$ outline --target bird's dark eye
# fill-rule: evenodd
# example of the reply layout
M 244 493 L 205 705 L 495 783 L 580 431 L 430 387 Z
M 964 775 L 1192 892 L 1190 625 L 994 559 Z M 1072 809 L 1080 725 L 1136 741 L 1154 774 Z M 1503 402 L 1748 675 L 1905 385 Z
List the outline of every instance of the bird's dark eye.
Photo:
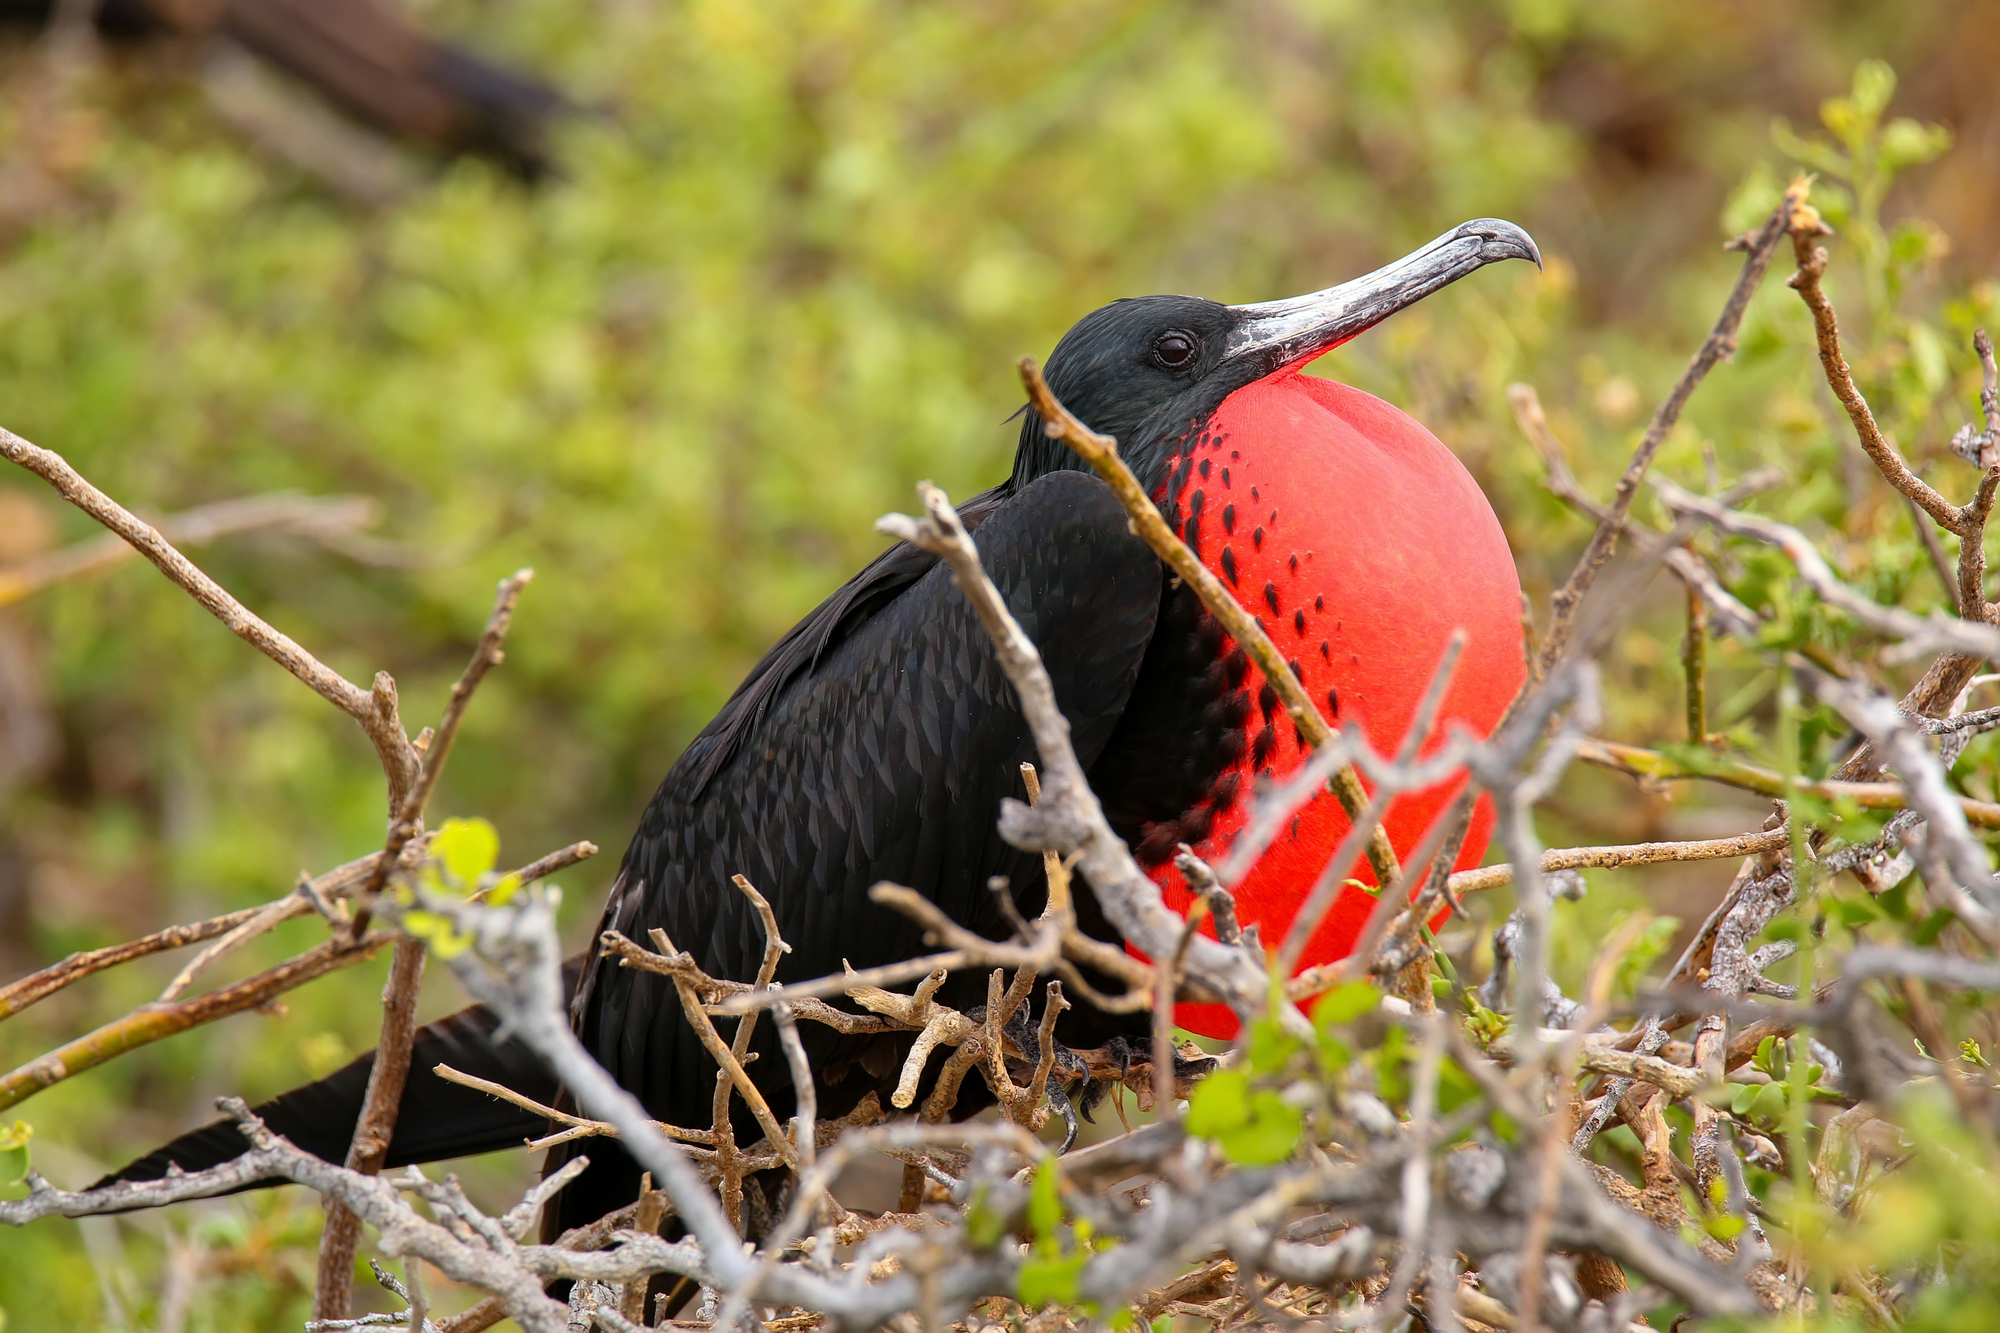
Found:
M 1193 361 L 1197 353 L 1197 344 L 1192 334 L 1177 330 L 1165 333 L 1158 338 L 1153 347 L 1153 357 L 1162 366 L 1171 369 L 1183 368 Z

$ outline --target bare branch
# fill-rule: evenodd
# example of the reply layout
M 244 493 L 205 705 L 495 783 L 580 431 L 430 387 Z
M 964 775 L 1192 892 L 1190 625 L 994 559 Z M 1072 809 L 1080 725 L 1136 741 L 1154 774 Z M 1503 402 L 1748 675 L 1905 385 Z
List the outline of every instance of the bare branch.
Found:
M 470 699 L 487 672 L 504 658 L 501 646 L 520 594 L 534 573 L 524 568 L 500 583 L 494 606 L 468 664 L 454 684 L 440 724 L 433 733 L 420 770 L 402 791 L 392 773 L 389 792 L 390 830 L 376 873 L 361 893 L 349 934 L 357 938 L 366 929 L 375 898 L 405 845 L 423 834 L 423 815 L 448 760 Z M 397 943 L 384 991 L 382 1024 L 363 1104 L 346 1157 L 346 1166 L 369 1176 L 379 1172 L 391 1142 L 414 1047 L 417 1008 L 427 950 L 423 939 L 407 935 Z M 315 1318 L 334 1321 L 346 1317 L 351 1303 L 351 1275 L 361 1224 L 358 1216 L 338 1205 L 330 1205 L 322 1239 L 314 1306 Z
M 585 840 L 557 850 L 501 877 L 502 881 L 510 879 L 518 885 L 526 885 L 559 873 L 596 855 L 599 849 L 595 844 Z M 471 896 L 482 899 L 491 889 L 481 888 Z
M 1761 283 L 1779 243 L 1793 224 L 1794 215 L 1806 206 L 1806 182 L 1795 182 L 1771 216 L 1749 240 L 1744 266 L 1712 331 L 1667 397 L 1656 410 L 1617 487 L 1610 506 L 1568 579 L 1552 598 L 1552 618 L 1543 639 L 1541 662 L 1546 671 L 1566 649 L 1579 606 L 1613 553 L 1640 485 L 1659 449 L 1673 429 L 1692 394 L 1714 366 L 1733 357 L 1737 331 L 1754 292 Z
M 1802 191 L 1797 216 L 1789 224 L 1798 270 L 1787 284 L 1797 290 L 1811 313 L 1814 322 L 1819 354 L 1827 383 L 1851 420 L 1860 446 L 1888 482 L 1948 531 L 1961 533 L 1966 525 L 1959 509 L 1913 473 L 1894 446 L 1883 436 L 1842 355 L 1837 318 L 1820 285 L 1828 262 L 1827 252 L 1816 244 L 1817 237 L 1830 234 L 1814 210 L 1805 205 Z
M 1828 780 L 1814 781 L 1799 776 L 1788 781 L 1776 772 L 1737 760 L 1719 758 L 1695 768 L 1659 751 L 1589 737 L 1577 745 L 1578 759 L 1650 780 L 1707 779 L 1780 799 L 1795 791 L 1830 801 L 1849 801 L 1865 809 L 1904 809 L 1908 803 L 1908 793 L 1897 783 Z M 2000 830 L 2000 804 L 1954 795 L 1953 799 L 1970 825 Z
M 359 496 L 310 496 L 288 493 L 276 493 L 215 502 L 161 518 L 154 526 L 164 540 L 182 547 L 200 546 L 228 536 L 264 530 L 289 531 L 310 539 L 329 541 L 375 523 L 380 507 L 370 498 Z M 138 553 L 138 549 L 118 535 L 108 535 L 62 548 L 0 572 L 0 608 L 16 604 L 58 583 L 94 577 Z
M 359 723 L 374 745 L 393 786 L 398 779 L 413 780 L 420 763 L 396 717 L 392 683 L 385 692 L 380 675 L 375 689 L 365 690 L 347 680 L 249 610 L 172 546 L 159 532 L 116 503 L 71 468 L 63 458 L 0 427 L 0 455 L 45 479 L 62 497 L 120 536 L 232 631 Z
M 0 1021 L 10 1017 L 91 974 L 155 954 L 216 938 L 268 913 L 280 913 L 280 921 L 313 912 L 317 903 L 334 903 L 348 898 L 371 877 L 382 854 L 373 853 L 329 871 L 305 883 L 292 893 L 268 903 L 198 922 L 165 929 L 125 943 L 73 955 L 0 989 Z M 421 859 L 425 848 L 420 844 L 409 849 L 406 865 Z
M 239 1099 L 225 1098 L 218 1104 L 235 1119 L 251 1149 L 233 1161 L 198 1173 L 171 1174 L 162 1180 L 120 1183 L 75 1194 L 55 1190 L 38 1176 L 30 1177 L 27 1199 L 0 1202 L 0 1222 L 18 1226 L 47 1215 L 79 1217 L 204 1197 L 273 1176 L 296 1181 L 344 1204 L 380 1230 L 382 1249 L 392 1255 L 419 1255 L 455 1281 L 476 1285 L 499 1296 L 505 1312 L 534 1333 L 563 1333 L 562 1308 L 544 1296 L 538 1278 L 514 1260 L 511 1244 L 498 1250 L 474 1232 L 464 1239 L 445 1226 L 422 1219 L 399 1198 L 396 1184 L 347 1170 L 304 1152 L 268 1130 Z
M 327 973 L 362 962 L 396 937 L 392 932 L 372 932 L 357 942 L 338 937 L 265 971 L 221 989 L 179 1003 L 136 1010 L 0 1077 L 0 1111 L 10 1107 L 39 1091 L 136 1048 L 224 1017 L 260 1007 L 282 994 Z
M 1755 538 L 1780 548 L 1821 599 L 1877 630 L 1909 641 L 1913 647 L 1931 651 L 1955 652 L 1978 658 L 2000 657 L 2000 629 L 1979 621 L 1921 617 L 1897 607 L 1884 606 L 1860 595 L 1841 582 L 1803 533 L 1788 525 L 1726 508 L 1686 491 L 1663 478 L 1654 479 L 1663 503 L 1677 512 L 1695 514 L 1721 530 Z
M 1539 863 L 1543 872 L 1587 868 L 1616 868 L 1667 862 L 1724 859 L 1760 854 L 1789 846 L 1789 832 L 1782 828 L 1770 831 L 1740 834 L 1724 838 L 1544 850 Z M 1447 882 L 1452 892 L 1459 894 L 1498 887 L 1512 882 L 1512 866 L 1504 863 L 1451 874 Z

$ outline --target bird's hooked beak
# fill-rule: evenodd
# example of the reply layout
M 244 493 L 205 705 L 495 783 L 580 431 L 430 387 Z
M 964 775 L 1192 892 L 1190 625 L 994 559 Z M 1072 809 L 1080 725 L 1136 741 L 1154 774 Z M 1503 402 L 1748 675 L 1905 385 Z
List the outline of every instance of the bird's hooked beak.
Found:
M 1542 260 L 1534 240 L 1520 227 L 1499 219 L 1476 219 L 1462 224 L 1414 252 L 1367 275 L 1316 293 L 1262 303 L 1229 307 L 1237 318 L 1224 352 L 1224 365 L 1251 359 L 1267 374 L 1309 360 L 1360 334 L 1391 315 L 1488 264 L 1511 258 L 1530 260 L 1541 268 Z

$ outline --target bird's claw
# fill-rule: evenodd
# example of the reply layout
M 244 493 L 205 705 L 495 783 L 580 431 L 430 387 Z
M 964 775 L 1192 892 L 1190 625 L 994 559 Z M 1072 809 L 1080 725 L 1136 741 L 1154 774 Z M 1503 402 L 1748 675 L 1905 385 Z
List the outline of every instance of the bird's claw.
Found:
M 1044 1088 L 1050 1105 L 1062 1118 L 1066 1126 L 1065 1138 L 1055 1151 L 1058 1156 L 1065 1154 L 1071 1149 L 1080 1133 L 1080 1124 L 1077 1109 L 1065 1088 L 1059 1083 L 1055 1075 L 1051 1074 Z

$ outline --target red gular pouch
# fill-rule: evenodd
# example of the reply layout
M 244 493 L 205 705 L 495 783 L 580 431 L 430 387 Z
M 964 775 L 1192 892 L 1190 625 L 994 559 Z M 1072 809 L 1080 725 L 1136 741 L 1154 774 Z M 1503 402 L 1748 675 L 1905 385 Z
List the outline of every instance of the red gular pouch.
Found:
M 1455 629 L 1464 629 L 1466 644 L 1423 754 L 1434 753 L 1456 727 L 1487 736 L 1521 686 L 1525 673 L 1517 571 L 1498 518 L 1464 465 L 1425 427 L 1396 407 L 1349 386 L 1286 369 L 1233 392 L 1189 441 L 1195 467 L 1205 460 L 1202 560 L 1261 623 L 1335 727 L 1358 724 L 1379 752 L 1392 752 L 1405 734 Z M 1350 823 L 1336 799 L 1324 790 L 1301 809 L 1234 888 L 1239 920 L 1255 925 L 1273 955 Z M 1249 819 L 1259 777 L 1282 780 L 1307 758 L 1300 736 L 1253 663 L 1243 684 L 1253 700 L 1243 757 L 1197 853 L 1212 862 L 1224 858 Z M 1467 780 L 1462 771 L 1437 785 L 1400 796 L 1389 808 L 1384 827 L 1399 856 L 1406 858 Z M 1371 891 L 1347 885 L 1303 951 L 1303 968 L 1348 955 L 1376 902 Z M 1195 1034 L 1234 1037 L 1238 1019 L 1222 1005 L 1182 1003 L 1175 1021 Z M 1494 812 L 1482 798 L 1457 865 L 1478 865 L 1491 833 Z M 1185 914 L 1194 898 L 1171 862 L 1151 870 L 1169 905 Z M 1361 857 L 1346 877 L 1373 886 L 1372 870 Z

